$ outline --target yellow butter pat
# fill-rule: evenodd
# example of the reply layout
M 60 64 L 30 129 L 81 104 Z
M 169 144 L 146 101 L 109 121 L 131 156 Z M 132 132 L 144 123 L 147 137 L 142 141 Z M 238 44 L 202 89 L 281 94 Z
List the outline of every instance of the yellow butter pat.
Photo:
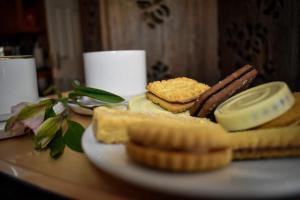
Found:
M 262 124 L 267 122 L 281 115 L 291 108 L 295 102 L 295 99 L 289 88 L 286 83 L 282 82 L 272 82 L 264 84 L 251 88 L 232 97 L 218 106 L 214 113 L 217 121 L 219 123 L 226 129 L 232 131 L 243 130 L 255 127 Z

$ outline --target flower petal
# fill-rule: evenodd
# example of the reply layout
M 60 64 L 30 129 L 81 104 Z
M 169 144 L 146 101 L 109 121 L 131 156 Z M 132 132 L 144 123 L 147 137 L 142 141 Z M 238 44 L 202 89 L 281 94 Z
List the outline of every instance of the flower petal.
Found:
M 13 116 L 14 114 L 14 116 L 19 114 L 20 111 L 26 106 L 30 104 L 29 102 L 22 102 L 16 105 L 11 107 L 11 112 Z
M 42 123 L 44 119 L 45 111 L 45 110 L 43 111 L 38 113 L 38 114 L 31 118 L 24 120 L 21 121 L 24 125 L 25 126 L 29 128 L 33 131 L 36 136 L 37 132 L 37 131 L 39 127 Z
M 20 135 L 20 134 L 24 133 L 24 132 L 26 128 L 22 123 L 16 122 L 18 123 L 15 123 L 9 131 L 12 135 Z

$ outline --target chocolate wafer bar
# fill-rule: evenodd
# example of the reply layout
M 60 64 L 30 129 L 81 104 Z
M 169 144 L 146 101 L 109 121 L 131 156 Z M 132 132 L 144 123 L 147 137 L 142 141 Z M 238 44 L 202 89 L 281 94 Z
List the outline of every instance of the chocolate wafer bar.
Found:
M 207 117 L 214 111 L 217 106 L 235 94 L 247 88 L 252 82 L 257 75 L 258 74 L 257 70 L 253 67 L 249 65 L 245 65 L 245 66 L 236 71 L 204 92 L 197 98 L 193 106 L 190 110 L 191 115 L 201 117 Z

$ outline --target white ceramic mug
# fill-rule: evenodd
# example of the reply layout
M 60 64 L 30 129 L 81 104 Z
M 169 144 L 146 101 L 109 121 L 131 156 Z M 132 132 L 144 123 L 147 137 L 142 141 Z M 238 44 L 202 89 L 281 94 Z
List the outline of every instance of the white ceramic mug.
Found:
M 131 97 L 145 92 L 145 88 L 147 83 L 146 68 L 146 54 L 144 50 L 121 50 L 119 51 L 104 51 L 92 52 L 84 53 L 84 65 L 86 86 L 93 87 L 105 90 L 119 95 L 125 97 Z
M 0 120 L 5 120 L 9 115 L 11 111 L 11 107 L 21 102 L 36 102 L 38 99 L 38 92 L 36 72 L 35 61 L 31 56 L 0 56 Z

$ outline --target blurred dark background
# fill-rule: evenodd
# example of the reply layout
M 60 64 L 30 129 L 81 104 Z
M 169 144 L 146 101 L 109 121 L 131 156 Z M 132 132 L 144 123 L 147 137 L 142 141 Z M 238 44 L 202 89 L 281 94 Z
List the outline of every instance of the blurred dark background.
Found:
M 255 84 L 278 80 L 287 82 L 293 91 L 300 91 L 300 1 L 295 0 L 165 0 L 0 0 L 0 55 L 9 55 L 30 54 L 36 58 L 40 94 L 51 84 L 55 84 L 62 90 L 70 89 L 71 80 L 77 79 L 84 82 L 84 77 L 82 57 L 82 52 L 104 50 L 143 49 L 147 50 L 148 81 L 156 80 L 174 76 L 187 76 L 211 85 L 215 83 L 244 64 L 251 64 L 258 68 L 260 75 L 256 80 Z

